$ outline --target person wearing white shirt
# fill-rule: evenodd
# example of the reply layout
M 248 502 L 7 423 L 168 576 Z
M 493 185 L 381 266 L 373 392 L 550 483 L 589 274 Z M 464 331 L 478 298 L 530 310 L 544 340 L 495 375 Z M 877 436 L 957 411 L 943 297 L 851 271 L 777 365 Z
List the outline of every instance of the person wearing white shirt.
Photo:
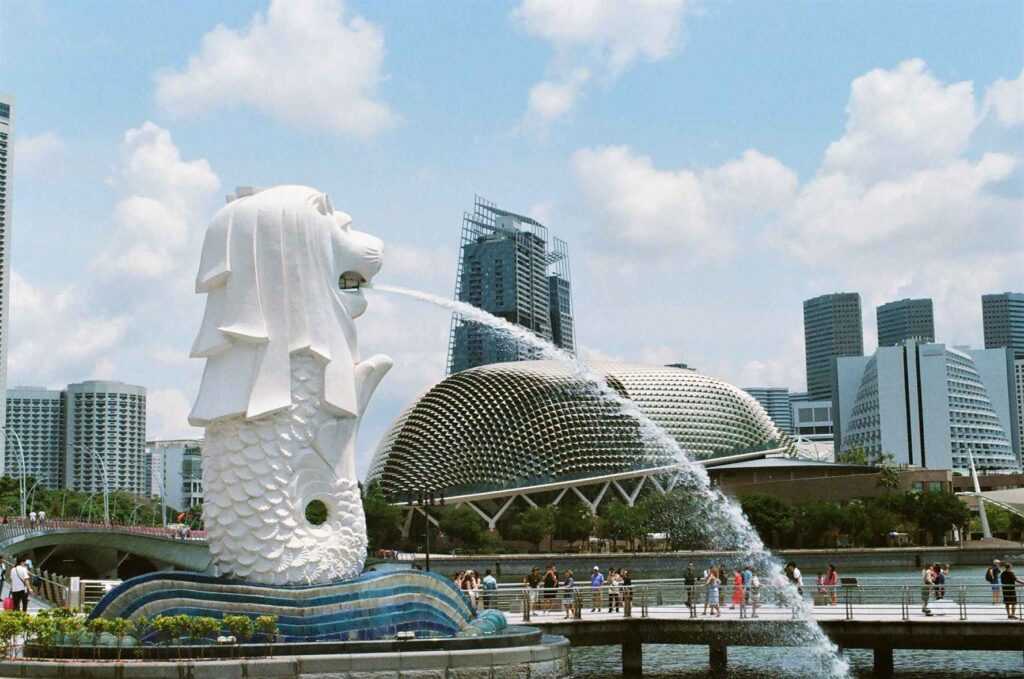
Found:
M 18 557 L 15 566 L 11 571 L 10 579 L 11 583 L 11 594 L 14 604 L 14 610 L 28 611 L 28 599 L 31 592 L 31 578 L 29 569 L 25 564 L 25 557 Z
M 37 521 L 37 514 L 34 510 L 29 513 L 29 520 L 30 528 L 35 528 Z

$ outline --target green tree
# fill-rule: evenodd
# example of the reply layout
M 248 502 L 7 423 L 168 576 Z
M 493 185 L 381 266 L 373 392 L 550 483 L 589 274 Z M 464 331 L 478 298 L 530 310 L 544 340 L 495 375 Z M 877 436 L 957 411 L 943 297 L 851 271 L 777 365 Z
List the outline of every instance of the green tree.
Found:
M 792 533 L 794 524 L 793 509 L 780 500 L 772 496 L 762 495 L 749 495 L 741 498 L 741 507 L 755 529 L 766 543 L 773 546 L 777 546 Z
M 630 507 L 617 499 L 607 504 L 602 514 L 597 520 L 598 534 L 603 538 L 612 540 L 614 550 L 617 540 L 626 541 L 630 550 L 635 550 L 637 541 L 645 535 L 647 524 L 647 516 L 643 507 Z
M 571 546 L 574 542 L 588 540 L 594 530 L 594 517 L 589 508 L 578 501 L 574 502 L 567 500 L 563 500 L 555 514 L 554 538 L 561 540 L 566 540 Z
M 535 550 L 539 551 L 541 543 L 553 533 L 555 525 L 555 509 L 551 507 L 531 507 L 519 515 L 516 527 L 516 532 L 518 536 L 534 545 Z
M 474 548 L 482 544 L 487 528 L 482 518 L 473 509 L 466 505 L 461 505 L 453 507 L 445 507 L 439 513 L 438 521 L 440 530 L 449 537 L 458 541 L 467 547 Z
M 965 504 L 954 494 L 946 492 L 928 492 L 924 493 L 913 494 L 915 498 L 914 517 L 920 527 L 929 533 L 933 542 L 944 544 L 946 533 L 954 527 L 962 527 L 968 525 L 972 514 Z
M 366 522 L 369 545 L 372 550 L 397 546 L 401 539 L 402 510 L 388 502 L 378 483 L 371 483 L 363 492 L 363 506 Z
M 869 463 L 869 456 L 866 450 L 860 447 L 855 447 L 839 452 L 835 457 L 836 463 L 867 466 Z

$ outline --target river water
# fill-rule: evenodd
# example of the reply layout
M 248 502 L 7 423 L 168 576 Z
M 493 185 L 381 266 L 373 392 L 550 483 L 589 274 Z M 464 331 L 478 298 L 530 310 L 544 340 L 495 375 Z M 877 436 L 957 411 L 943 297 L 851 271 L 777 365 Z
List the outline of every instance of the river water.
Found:
M 995 679 L 1024 677 L 1024 662 L 1021 651 L 1003 652 L 936 651 L 930 650 L 897 650 L 894 654 L 895 676 L 899 679 L 960 679 L 970 677 L 989 677 Z M 821 674 L 808 674 L 805 669 L 810 658 L 801 648 L 757 648 L 729 647 L 728 652 L 728 677 L 738 679 L 763 679 L 770 676 L 785 679 L 819 679 Z M 703 646 L 686 646 L 650 644 L 644 646 L 644 676 L 650 679 L 665 679 L 669 678 L 698 679 L 716 676 L 708 671 L 708 649 Z M 621 676 L 620 648 L 615 647 L 589 647 L 572 650 L 573 678 L 578 679 L 612 679 Z M 850 649 L 845 653 L 853 677 L 872 677 L 872 652 L 865 650 Z

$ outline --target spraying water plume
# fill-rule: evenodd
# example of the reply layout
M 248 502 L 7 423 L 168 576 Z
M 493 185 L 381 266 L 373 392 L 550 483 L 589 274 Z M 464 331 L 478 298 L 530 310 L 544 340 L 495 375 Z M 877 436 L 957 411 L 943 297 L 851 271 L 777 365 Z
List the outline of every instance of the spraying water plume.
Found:
M 710 522 L 715 543 L 713 547 L 735 551 L 739 560 L 766 574 L 769 584 L 787 584 L 780 561 L 771 554 L 739 506 L 711 484 L 704 466 L 693 461 L 675 439 L 639 409 L 637 405 L 611 387 L 604 376 L 590 368 L 583 360 L 561 349 L 527 329 L 504 320 L 470 304 L 420 291 L 397 286 L 375 283 L 369 290 L 397 294 L 440 307 L 458 314 L 466 321 L 488 326 L 535 353 L 541 358 L 562 362 L 590 390 L 636 422 L 645 448 L 668 451 L 672 454 L 683 477 L 683 485 L 699 499 L 705 510 L 701 518 Z M 827 677 L 844 677 L 849 675 L 848 663 L 838 656 L 836 647 L 811 617 L 809 606 L 793 585 L 780 587 L 785 606 L 793 609 L 797 620 L 804 624 L 789 630 L 793 644 L 809 648 Z M 671 517 L 677 521 L 685 521 L 689 517 Z

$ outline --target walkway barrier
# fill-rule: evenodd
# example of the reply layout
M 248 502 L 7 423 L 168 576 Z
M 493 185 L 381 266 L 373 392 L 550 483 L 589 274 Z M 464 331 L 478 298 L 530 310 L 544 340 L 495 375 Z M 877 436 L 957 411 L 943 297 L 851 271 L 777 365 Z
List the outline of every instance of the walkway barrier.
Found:
M 1024 603 L 1024 587 L 953 584 L 938 586 L 911 585 L 906 583 L 841 585 L 835 587 L 811 586 L 800 594 L 789 584 L 742 589 L 723 584 L 716 601 L 708 601 L 708 588 L 700 584 L 689 588 L 674 580 L 650 581 L 619 588 L 607 586 L 597 589 L 584 585 L 568 591 L 563 588 L 551 590 L 503 586 L 489 596 L 490 607 L 522 617 L 523 622 L 537 621 L 557 613 L 577 620 L 636 617 L 635 604 L 639 605 L 639 617 L 751 619 L 791 620 L 807 617 L 823 620 L 882 620 L 905 621 L 929 618 L 950 621 L 1024 621 L 1015 603 L 1018 596 Z M 1009 619 L 1008 603 L 1015 614 Z
M 187 537 L 183 537 L 178 530 L 174 528 L 119 524 L 115 523 L 108 525 L 101 522 L 91 522 L 56 519 L 32 522 L 21 518 L 13 518 L 0 525 L 0 541 L 23 536 L 42 536 L 50 532 L 72 530 L 81 531 L 116 532 L 192 542 L 206 542 L 206 531 L 191 530 Z

